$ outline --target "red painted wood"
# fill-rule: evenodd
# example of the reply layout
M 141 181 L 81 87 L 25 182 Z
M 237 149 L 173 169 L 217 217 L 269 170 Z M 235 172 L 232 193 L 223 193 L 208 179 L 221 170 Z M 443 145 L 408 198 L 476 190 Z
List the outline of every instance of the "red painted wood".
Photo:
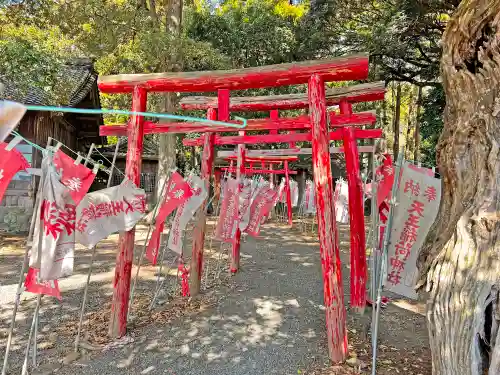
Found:
M 146 122 L 144 126 L 144 134 L 181 133 L 227 132 L 235 132 L 239 129 L 223 126 L 208 126 L 204 123 L 185 123 L 181 122 L 173 123 L 158 124 L 151 122 Z M 276 130 L 276 135 L 278 130 L 291 130 L 310 129 L 309 119 L 307 115 L 303 115 L 293 118 L 280 118 L 276 120 L 268 119 L 251 119 L 247 121 L 246 131 L 269 130 Z M 363 112 L 350 115 L 337 115 L 332 112 L 329 115 L 331 127 L 371 125 L 376 122 L 376 116 L 371 112 Z M 127 125 L 106 125 L 100 127 L 100 136 L 126 136 Z M 237 123 L 236 121 L 228 121 L 226 122 Z
M 268 169 L 253 169 L 245 168 L 244 172 L 245 175 L 256 174 L 270 174 L 275 175 L 286 174 L 286 173 L 285 169 L 273 170 L 272 168 Z M 223 171 L 227 171 L 233 173 L 237 173 L 238 169 L 233 167 L 221 167 L 220 169 Z M 290 170 L 287 172 L 291 175 L 296 175 L 297 171 Z
M 100 76 L 98 86 L 101 93 L 131 93 L 135 87 L 143 87 L 149 92 L 208 92 L 220 89 L 241 90 L 301 84 L 305 84 L 311 74 L 318 74 L 326 81 L 364 80 L 368 77 L 368 54 L 363 54 L 333 58 L 328 60 L 308 61 L 247 68 L 222 71 L 212 71 L 169 73 L 135 74 L 126 74 L 106 76 Z
M 313 172 L 316 191 L 316 198 L 318 229 L 324 288 L 324 303 L 326 310 L 326 319 L 328 346 L 330 359 L 336 363 L 343 362 L 346 358 L 348 350 L 347 343 L 346 317 L 340 260 L 340 255 L 335 245 L 336 226 L 334 213 L 333 188 L 331 169 L 331 161 L 329 149 L 329 137 L 326 119 L 326 107 L 324 82 L 319 75 L 314 75 L 309 80 L 308 89 L 313 140 L 312 146 L 313 150 Z
M 240 253 L 241 235 L 241 231 L 238 226 L 236 230 L 235 237 L 233 240 L 232 253 L 231 261 L 230 266 L 230 272 L 234 273 L 238 272 L 240 263 Z M 239 182 L 238 196 L 242 192 L 243 188 L 243 181 L 245 174 L 245 145 L 239 143 L 238 148 L 238 155 L 236 173 L 236 177 Z
M 192 253 L 190 269 L 190 290 L 191 296 L 198 295 L 200 291 L 203 268 L 204 243 L 206 227 L 206 222 L 207 198 L 199 209 L 196 216 L 193 232 L 193 236 Z M 210 180 L 214 163 L 215 149 L 214 141 L 215 137 L 215 133 L 204 133 L 205 140 L 203 150 L 201 170 L 201 177 L 203 180 L 207 191 L 210 191 Z M 213 120 L 217 119 L 217 112 L 214 108 L 207 111 L 207 118 Z
M 113 296 L 111 308 L 111 316 L 109 326 L 109 335 L 113 338 L 123 337 L 126 333 L 128 308 L 129 304 L 130 284 L 134 250 L 135 228 L 120 235 L 115 270 Z M 144 119 L 142 116 L 132 115 L 127 132 L 128 142 L 127 160 L 126 164 L 125 175 L 139 187 L 140 182 L 140 174 L 142 158 L 143 142 L 143 129 Z M 146 111 L 147 93 L 145 89 L 137 89 L 133 91 L 132 100 L 132 112 L 142 112 Z
M 229 105 L 230 97 L 230 91 L 227 89 L 219 89 L 218 92 L 218 120 L 221 121 L 229 121 L 230 117 Z
M 274 109 L 270 111 L 270 119 L 275 121 L 279 119 L 279 111 L 276 109 Z M 276 129 L 271 129 L 269 133 L 270 134 L 278 134 L 278 130 Z
M 366 292 L 367 270 L 365 247 L 365 234 L 362 184 L 359 165 L 359 155 L 357 151 L 356 142 L 352 128 L 344 128 L 344 143 L 347 178 L 349 193 L 350 236 L 351 247 L 350 251 L 351 265 L 351 307 L 363 310 L 366 304 Z
M 253 158 L 294 155 L 312 155 L 312 148 L 301 148 L 299 149 L 267 149 L 251 150 L 247 150 L 247 156 Z M 217 157 L 222 158 L 236 157 L 236 155 L 233 151 L 222 150 L 217 152 Z M 358 153 L 374 153 L 374 146 L 358 146 Z M 330 147 L 330 153 L 344 153 L 344 147 Z
M 268 156 L 256 157 L 248 157 L 246 154 L 246 162 L 262 162 L 276 164 L 280 164 L 286 161 L 292 162 L 298 160 L 298 156 L 274 156 L 266 157 Z M 237 155 L 233 155 L 235 156 L 230 156 L 223 158 L 226 160 L 237 160 Z
M 218 145 L 253 144 L 260 144 L 298 142 L 311 142 L 312 138 L 312 134 L 309 132 L 305 133 L 285 134 L 272 135 L 270 134 L 257 135 L 235 136 L 215 136 L 215 144 Z M 382 137 L 382 129 L 355 129 L 354 133 L 357 139 L 370 139 Z M 183 144 L 186 146 L 202 146 L 203 142 L 201 138 L 197 138 L 195 139 L 183 139 Z M 330 140 L 343 140 L 343 134 L 341 130 L 339 131 L 334 131 L 330 132 Z
M 286 195 L 286 199 L 288 214 L 288 223 L 291 227 L 293 223 L 292 210 L 291 194 L 290 183 L 289 173 L 290 174 L 289 168 L 288 161 L 285 161 L 285 183 Z
M 344 137 L 343 138 L 346 167 L 346 172 L 349 194 L 350 237 L 351 246 L 350 251 L 351 267 L 350 271 L 351 275 L 351 307 L 362 310 L 366 307 L 366 286 L 368 274 L 367 273 L 366 250 L 365 228 L 363 198 L 363 190 L 359 162 L 359 154 L 353 128 L 347 127 L 343 129 Z M 342 114 L 348 114 L 352 112 L 351 104 L 343 100 L 340 104 L 340 109 Z
M 303 109 L 309 107 L 307 93 L 302 93 L 298 94 L 273 95 L 263 96 L 241 97 L 232 97 L 230 105 L 230 110 L 236 112 L 246 112 L 267 111 L 280 110 Z M 327 106 L 338 105 L 343 98 L 351 103 L 370 102 L 384 100 L 385 92 L 385 82 L 374 82 L 372 83 L 362 84 L 339 88 L 331 88 L 326 91 L 326 96 Z M 217 106 L 217 98 L 204 96 L 189 96 L 181 99 L 180 104 L 182 109 L 187 110 L 205 110 L 209 108 Z

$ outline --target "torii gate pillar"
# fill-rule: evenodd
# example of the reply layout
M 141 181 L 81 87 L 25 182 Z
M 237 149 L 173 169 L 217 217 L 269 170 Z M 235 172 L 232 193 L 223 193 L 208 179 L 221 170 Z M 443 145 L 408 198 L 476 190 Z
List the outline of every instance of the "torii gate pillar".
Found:
M 109 329 L 109 334 L 112 338 L 116 338 L 124 336 L 126 332 L 132 266 L 133 262 L 135 230 L 135 226 L 133 229 L 120 235 L 117 256 L 114 280 L 113 297 L 111 308 L 111 315 Z M 127 152 L 125 176 L 137 186 L 140 186 L 140 173 L 142 161 L 143 138 L 144 124 L 144 116 L 132 115 L 127 127 L 128 148 Z M 147 104 L 147 91 L 143 88 L 136 87 L 133 92 L 132 97 L 132 112 L 145 112 Z
M 316 193 L 315 197 L 317 209 L 318 230 L 324 287 L 324 303 L 326 310 L 326 319 L 328 346 L 330 359 L 334 362 L 339 363 L 345 361 L 348 350 L 347 344 L 346 315 L 344 301 L 340 255 L 335 243 L 336 227 L 334 211 L 333 186 L 331 170 L 331 160 L 329 148 L 329 135 L 326 111 L 325 86 L 324 80 L 316 74 L 310 77 L 308 84 L 309 110 L 311 123 L 313 170 Z
M 367 273 L 366 250 L 365 225 L 364 217 L 363 196 L 363 188 L 360 174 L 359 157 L 357 142 L 353 127 L 343 127 L 343 140 L 346 165 L 346 172 L 349 194 L 350 237 L 350 256 L 351 266 L 350 270 L 351 274 L 351 297 L 350 299 L 351 307 L 362 312 L 366 305 L 366 291 Z M 345 101 L 340 101 L 340 110 L 341 114 L 352 114 L 352 108 L 350 104 Z
M 193 236 L 192 254 L 190 268 L 190 292 L 191 296 L 196 296 L 200 292 L 203 267 L 204 242 L 206 229 L 207 197 L 198 211 L 195 221 Z M 214 148 L 215 138 L 215 133 L 206 132 L 202 158 L 201 175 L 208 193 L 210 190 L 210 180 L 214 162 L 215 146 Z M 211 107 L 207 112 L 207 118 L 210 120 L 217 120 L 217 111 Z

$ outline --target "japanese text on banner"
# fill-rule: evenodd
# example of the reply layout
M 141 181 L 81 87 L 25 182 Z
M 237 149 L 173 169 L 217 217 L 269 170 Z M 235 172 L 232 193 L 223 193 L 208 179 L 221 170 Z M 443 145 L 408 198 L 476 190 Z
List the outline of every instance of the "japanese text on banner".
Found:
M 391 291 L 416 300 L 417 295 L 414 289 L 417 275 L 417 268 L 416 264 L 419 252 L 423 244 L 431 226 L 435 219 L 439 208 L 441 193 L 441 181 L 429 175 L 425 169 L 419 168 L 405 162 L 396 198 L 398 203 L 395 207 L 392 231 L 388 249 L 387 280 L 386 288 Z

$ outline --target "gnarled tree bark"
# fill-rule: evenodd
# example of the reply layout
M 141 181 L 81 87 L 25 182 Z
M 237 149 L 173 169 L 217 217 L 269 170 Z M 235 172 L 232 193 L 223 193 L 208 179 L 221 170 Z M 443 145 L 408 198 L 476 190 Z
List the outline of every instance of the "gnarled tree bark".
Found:
M 447 101 L 444 116 L 444 128 L 437 149 L 438 166 L 442 177 L 443 189 L 440 211 L 427 239 L 427 244 L 422 250 L 419 261 L 421 285 L 426 284 L 429 295 L 427 313 L 434 375 L 459 375 L 500 374 L 500 307 L 498 295 L 500 284 L 500 52 L 500 0 L 463 0 L 449 23 L 443 37 L 442 76 Z

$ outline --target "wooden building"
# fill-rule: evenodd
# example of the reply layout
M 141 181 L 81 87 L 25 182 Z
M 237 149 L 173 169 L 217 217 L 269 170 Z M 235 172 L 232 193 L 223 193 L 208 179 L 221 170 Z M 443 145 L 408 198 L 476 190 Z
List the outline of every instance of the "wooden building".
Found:
M 19 124 L 16 130 L 27 139 L 41 146 L 45 147 L 50 136 L 61 142 L 72 149 L 83 153 L 87 152 L 92 142 L 100 146 L 106 139 L 99 136 L 99 127 L 103 122 L 102 115 L 96 115 L 48 112 L 44 111 L 28 111 Z M 14 177 L 0 205 L 0 228 L 13 232 L 21 232 L 28 229 L 33 207 L 36 180 L 29 173 L 21 172 Z M 69 62 L 60 74 L 61 80 L 59 87 L 63 87 L 68 94 L 66 99 L 62 106 L 93 109 L 100 108 L 99 92 L 97 86 L 97 74 L 94 69 L 92 60 L 87 59 L 79 59 Z M 36 87 L 21 95 L 16 88 L 16 83 L 8 81 L 8 77 L 0 77 L 4 89 L 0 94 L 0 99 L 15 101 L 28 105 L 41 105 L 45 106 L 56 105 L 48 97 L 44 90 Z M 42 153 L 23 141 L 16 148 L 22 152 L 34 169 L 41 166 Z

